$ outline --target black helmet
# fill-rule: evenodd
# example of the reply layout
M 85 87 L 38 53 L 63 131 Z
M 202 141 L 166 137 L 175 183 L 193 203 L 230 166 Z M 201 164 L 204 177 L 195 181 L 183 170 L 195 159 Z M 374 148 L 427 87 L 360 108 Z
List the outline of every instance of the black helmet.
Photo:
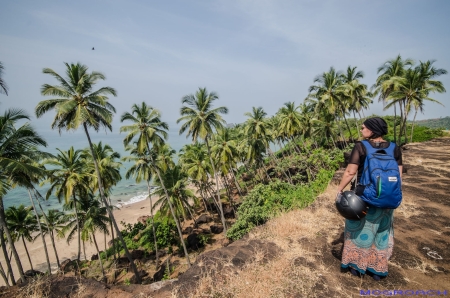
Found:
M 367 204 L 358 196 L 352 191 L 345 191 L 339 194 L 336 201 L 336 207 L 339 212 L 344 218 L 352 220 L 359 220 L 365 217 L 367 213 L 369 208 Z

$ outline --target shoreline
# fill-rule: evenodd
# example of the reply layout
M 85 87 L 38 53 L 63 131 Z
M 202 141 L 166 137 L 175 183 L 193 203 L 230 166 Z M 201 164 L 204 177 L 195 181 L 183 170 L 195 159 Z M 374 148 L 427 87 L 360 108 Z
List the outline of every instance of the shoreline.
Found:
M 150 203 L 148 198 L 132 203 L 125 204 L 119 209 L 114 209 L 113 214 L 120 230 L 124 228 L 121 222 L 134 224 L 140 216 L 150 215 Z M 34 270 L 45 272 L 47 271 L 47 265 L 44 248 L 41 237 L 37 237 L 34 242 L 26 242 Z M 70 244 L 67 244 L 66 239 L 55 238 L 55 243 L 60 263 L 67 259 L 74 260 L 77 256 L 78 247 L 76 238 L 72 240 Z M 16 241 L 15 246 L 20 258 L 24 272 L 31 269 L 22 241 Z M 49 235 L 45 236 L 46 245 L 51 265 L 52 274 L 58 270 L 55 255 Z M 93 254 L 97 254 L 94 243 L 85 242 L 86 259 L 90 260 Z M 98 232 L 95 234 L 100 252 L 105 249 L 105 238 L 102 233 Z M 13 257 L 10 262 L 13 269 L 15 281 L 20 279 L 20 277 Z M 3 254 L 0 254 L 0 261 L 6 271 L 7 268 Z M 152 204 L 160 198 L 157 196 L 152 196 Z M 81 260 L 84 260 L 83 245 L 81 248 Z M 0 286 L 4 286 L 5 284 L 2 278 L 0 278 Z M 106 242 L 111 241 L 111 236 L 107 235 Z M 7 250 L 9 254 L 9 245 Z

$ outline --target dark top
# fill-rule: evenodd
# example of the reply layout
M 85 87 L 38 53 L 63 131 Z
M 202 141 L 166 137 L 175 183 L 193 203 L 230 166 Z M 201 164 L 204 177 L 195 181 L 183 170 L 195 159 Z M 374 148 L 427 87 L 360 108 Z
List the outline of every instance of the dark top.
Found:
M 359 181 L 362 175 L 365 160 L 367 153 L 365 147 L 360 141 L 356 142 L 349 159 L 349 164 L 354 164 L 358 165 L 357 181 Z M 400 147 L 396 146 L 394 150 L 394 157 L 400 167 L 402 164 L 402 156 Z M 389 147 L 390 142 L 386 142 L 376 143 L 370 140 L 369 141 L 373 148 L 377 148 L 382 149 Z M 352 189 L 354 188 L 354 184 L 352 181 Z

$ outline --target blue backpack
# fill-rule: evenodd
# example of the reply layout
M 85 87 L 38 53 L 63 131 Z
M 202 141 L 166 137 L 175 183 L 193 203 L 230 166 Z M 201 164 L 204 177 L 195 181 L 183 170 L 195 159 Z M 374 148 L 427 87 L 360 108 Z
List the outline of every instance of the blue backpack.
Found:
M 364 169 L 359 184 L 356 189 L 356 193 L 366 202 L 370 205 L 375 207 L 391 209 L 395 209 L 401 204 L 402 198 L 401 181 L 399 167 L 394 157 L 395 144 L 391 142 L 388 148 L 373 148 L 369 142 L 365 140 L 361 142 L 366 147 L 367 156 L 364 165 Z

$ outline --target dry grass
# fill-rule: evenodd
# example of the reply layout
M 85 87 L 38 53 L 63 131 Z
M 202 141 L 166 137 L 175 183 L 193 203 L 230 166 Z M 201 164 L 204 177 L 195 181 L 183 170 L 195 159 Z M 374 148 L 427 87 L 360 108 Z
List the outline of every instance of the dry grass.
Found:
M 47 276 L 41 276 L 31 279 L 29 279 L 27 284 L 19 290 L 19 296 L 17 297 L 32 298 L 40 298 L 49 297 L 49 296 L 51 292 L 51 279 Z
M 321 292 L 316 289 L 318 283 L 323 291 L 329 286 L 335 286 L 324 281 L 324 276 L 329 275 L 330 271 L 321 261 L 322 252 L 321 248 L 310 244 L 308 239 L 327 236 L 331 237 L 332 231 L 341 228 L 328 219 L 338 215 L 330 211 L 330 205 L 333 200 L 332 193 L 336 186 L 330 186 L 313 207 L 306 210 L 296 210 L 282 215 L 269 221 L 264 225 L 253 230 L 249 235 L 249 239 L 265 239 L 276 244 L 282 251 L 276 258 L 268 262 L 264 262 L 264 252 L 260 251 L 255 254 L 253 260 L 249 261 L 242 269 L 235 269 L 231 262 L 226 261 L 214 268 L 208 267 L 209 272 L 204 272 L 194 292 L 184 296 L 181 289 L 175 289 L 172 297 L 319 297 Z M 218 267 L 223 268 L 219 273 Z

